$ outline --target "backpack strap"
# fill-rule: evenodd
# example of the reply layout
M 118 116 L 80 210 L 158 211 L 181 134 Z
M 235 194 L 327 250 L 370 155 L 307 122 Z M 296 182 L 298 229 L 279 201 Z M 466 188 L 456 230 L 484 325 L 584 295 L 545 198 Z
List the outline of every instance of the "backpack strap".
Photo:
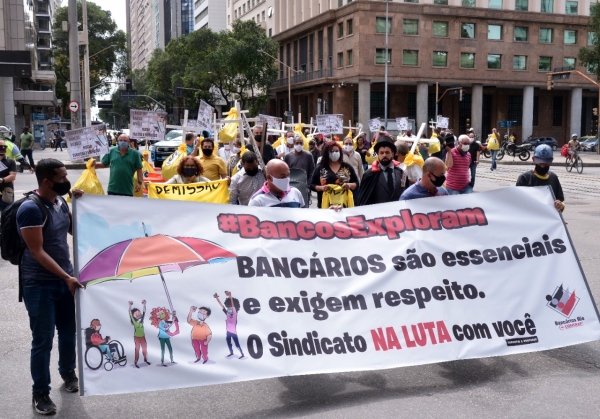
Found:
M 27 195 L 26 195 L 28 199 L 36 203 L 36 204 L 42 213 L 44 220 L 42 227 L 42 231 L 44 232 L 47 228 L 48 224 L 49 213 L 47 208 L 43 202 L 42 202 L 40 197 L 34 192 L 31 193 Z M 64 205 L 64 200 L 62 200 L 62 197 L 59 197 L 61 200 Z

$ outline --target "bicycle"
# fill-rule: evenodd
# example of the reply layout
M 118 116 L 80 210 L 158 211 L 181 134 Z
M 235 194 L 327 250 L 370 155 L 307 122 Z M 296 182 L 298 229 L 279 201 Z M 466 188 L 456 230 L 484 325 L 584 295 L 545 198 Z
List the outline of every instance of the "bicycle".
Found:
M 583 169 L 583 162 L 579 155 L 579 153 L 575 151 L 573 155 L 569 155 L 566 157 L 565 166 L 567 171 L 570 172 L 572 171 L 573 167 L 576 167 L 577 173 L 582 173 Z

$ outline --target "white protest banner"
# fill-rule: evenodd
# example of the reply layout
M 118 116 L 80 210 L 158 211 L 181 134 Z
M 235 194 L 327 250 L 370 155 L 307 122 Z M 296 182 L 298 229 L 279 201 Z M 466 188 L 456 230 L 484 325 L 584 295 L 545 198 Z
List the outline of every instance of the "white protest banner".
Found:
M 130 114 L 130 137 L 136 139 L 164 140 L 166 130 L 167 112 L 157 111 L 148 111 L 131 109 Z
M 205 130 L 209 132 L 213 132 L 213 117 L 215 109 L 203 100 L 200 101 L 197 120 L 198 126 Z
M 262 114 L 258 114 L 259 121 L 258 125 L 262 127 L 263 126 L 265 119 L 267 122 L 267 129 L 277 130 L 281 130 L 282 118 L 270 116 Z
M 65 136 L 65 140 L 69 154 L 71 160 L 80 160 L 103 155 L 108 153 L 109 147 L 108 141 L 106 137 L 106 128 L 105 123 L 88 127 L 66 131 Z
M 324 135 L 337 134 L 343 134 L 343 114 L 323 114 L 316 116 L 316 121 L 318 129 L 318 132 Z
M 447 129 L 448 127 L 449 119 L 448 117 L 444 117 L 440 115 L 438 115 L 437 118 L 437 122 L 436 126 L 439 128 L 443 128 Z
M 399 117 L 401 118 L 396 118 L 396 121 L 398 130 L 403 131 L 410 129 L 409 122 L 407 117 Z
M 440 197 L 344 209 L 340 212 L 306 209 L 261 208 L 148 199 L 142 212 L 118 211 L 131 203 L 128 197 L 85 195 L 74 203 L 76 271 L 86 289 L 77 293 L 80 385 L 86 395 L 112 394 L 188 387 L 282 376 L 377 369 L 539 351 L 600 339 L 598 314 L 565 227 L 548 188 L 511 188 L 476 194 Z
M 369 130 L 374 133 L 374 132 L 378 132 L 381 126 L 382 126 L 380 118 L 373 118 L 375 119 L 370 119 L 368 122 Z
M 188 120 L 187 123 L 186 127 L 198 127 L 200 126 L 198 121 L 190 120 Z M 182 119 L 180 119 L 180 126 L 184 126 L 184 120 Z

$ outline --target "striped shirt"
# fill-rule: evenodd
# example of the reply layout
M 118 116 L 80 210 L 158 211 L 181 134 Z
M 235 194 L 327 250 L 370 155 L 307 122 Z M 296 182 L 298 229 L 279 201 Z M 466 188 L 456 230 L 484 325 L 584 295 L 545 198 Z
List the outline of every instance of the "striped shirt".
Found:
M 446 188 L 459 191 L 464 189 L 470 182 L 470 172 L 469 167 L 471 163 L 471 156 L 468 152 L 464 154 L 455 147 L 451 150 L 453 161 L 453 166 L 447 170 L 446 184 Z

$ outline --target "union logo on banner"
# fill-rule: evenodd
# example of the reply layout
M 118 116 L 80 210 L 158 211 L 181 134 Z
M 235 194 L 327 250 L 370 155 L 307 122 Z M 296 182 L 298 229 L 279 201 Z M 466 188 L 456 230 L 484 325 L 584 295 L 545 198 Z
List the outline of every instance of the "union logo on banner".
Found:
M 562 284 L 558 287 L 557 287 L 552 295 L 547 295 L 546 300 L 548 301 L 547 306 L 555 311 L 568 318 L 570 317 L 579 301 L 579 297 L 576 296 L 575 291 L 570 292 L 568 288 L 564 289 Z

